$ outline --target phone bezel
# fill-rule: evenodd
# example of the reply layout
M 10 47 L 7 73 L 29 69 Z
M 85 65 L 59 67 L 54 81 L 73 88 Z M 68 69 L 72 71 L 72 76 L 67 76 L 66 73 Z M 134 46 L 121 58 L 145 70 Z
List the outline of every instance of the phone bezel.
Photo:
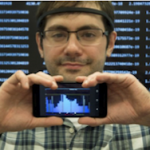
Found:
M 97 116 L 88 116 L 91 117 L 98 118 L 102 118 L 107 116 L 107 84 L 105 83 L 101 83 L 103 84 L 98 84 L 97 86 L 89 88 L 91 89 L 89 90 L 95 90 L 95 94 L 99 94 L 97 96 L 99 99 L 99 115 Z M 32 87 L 32 91 L 33 103 L 33 115 L 36 117 L 51 117 L 46 115 L 41 115 L 40 110 L 41 110 L 40 105 L 40 96 L 41 98 L 40 88 L 44 88 L 44 86 L 36 84 L 35 83 Z M 62 85 L 68 84 L 72 86 L 70 87 L 72 87 L 77 84 L 81 84 L 80 85 L 83 83 L 66 83 L 60 82 L 62 83 L 58 83 L 56 84 L 61 85 L 64 84 Z M 69 114 L 65 116 L 61 116 L 57 115 L 57 117 L 85 117 L 83 116 L 71 116 Z M 100 92 L 96 93 L 96 89 L 98 88 Z M 94 106 L 97 107 L 97 106 L 98 105 Z

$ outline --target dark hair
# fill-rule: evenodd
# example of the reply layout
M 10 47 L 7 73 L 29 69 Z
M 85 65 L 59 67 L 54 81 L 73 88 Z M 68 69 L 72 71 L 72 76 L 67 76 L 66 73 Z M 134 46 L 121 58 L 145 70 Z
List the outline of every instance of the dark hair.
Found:
M 41 3 L 38 8 L 36 16 L 37 21 L 38 19 L 38 18 L 46 12 L 52 10 L 57 9 L 55 8 L 68 7 L 77 7 L 77 6 L 82 4 L 86 2 L 83 1 L 53 1 L 49 2 L 41 2 Z M 111 2 L 109 1 L 90 1 L 87 3 L 94 3 L 101 8 L 101 10 L 105 12 L 110 18 L 114 23 L 114 8 Z M 113 31 L 112 26 L 111 28 L 107 22 L 107 21 L 103 16 L 103 21 L 105 28 L 105 30 L 109 31 L 110 34 Z M 46 23 L 46 18 L 42 20 L 42 23 L 38 30 L 41 31 L 43 31 Z

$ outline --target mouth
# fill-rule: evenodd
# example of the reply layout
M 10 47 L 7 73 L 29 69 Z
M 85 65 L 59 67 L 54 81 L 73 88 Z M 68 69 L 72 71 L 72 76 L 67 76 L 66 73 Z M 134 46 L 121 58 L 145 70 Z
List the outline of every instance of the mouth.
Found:
M 72 70 L 78 70 L 82 68 L 82 67 L 86 65 L 84 64 L 78 63 L 66 62 L 68 63 L 64 63 L 61 65 L 67 69 Z

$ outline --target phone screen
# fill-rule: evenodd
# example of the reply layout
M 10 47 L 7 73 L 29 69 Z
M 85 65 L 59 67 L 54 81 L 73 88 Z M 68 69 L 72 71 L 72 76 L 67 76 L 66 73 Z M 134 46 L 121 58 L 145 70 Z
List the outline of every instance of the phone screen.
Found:
M 98 84 L 97 86 L 89 88 L 83 88 L 80 83 L 58 83 L 58 88 L 57 90 L 53 90 L 47 87 L 45 87 L 41 85 L 33 85 L 33 103 L 34 115 L 38 117 L 54 116 L 67 117 L 81 117 L 85 116 L 98 117 L 105 117 L 107 112 L 107 88 L 106 84 Z

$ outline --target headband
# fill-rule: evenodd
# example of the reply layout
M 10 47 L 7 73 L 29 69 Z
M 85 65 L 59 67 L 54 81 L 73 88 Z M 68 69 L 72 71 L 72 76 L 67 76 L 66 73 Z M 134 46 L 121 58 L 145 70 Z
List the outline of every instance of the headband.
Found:
M 42 21 L 44 18 L 45 17 L 48 15 L 58 14 L 58 13 L 73 12 L 80 12 L 91 13 L 99 15 L 101 15 L 106 18 L 109 24 L 112 28 L 113 30 L 114 28 L 114 24 L 113 22 L 108 15 L 104 12 L 99 10 L 88 8 L 74 7 L 62 7 L 64 8 L 60 8 L 49 11 L 45 13 L 41 16 L 39 18 L 37 22 L 37 27 L 40 27 L 40 25 Z

